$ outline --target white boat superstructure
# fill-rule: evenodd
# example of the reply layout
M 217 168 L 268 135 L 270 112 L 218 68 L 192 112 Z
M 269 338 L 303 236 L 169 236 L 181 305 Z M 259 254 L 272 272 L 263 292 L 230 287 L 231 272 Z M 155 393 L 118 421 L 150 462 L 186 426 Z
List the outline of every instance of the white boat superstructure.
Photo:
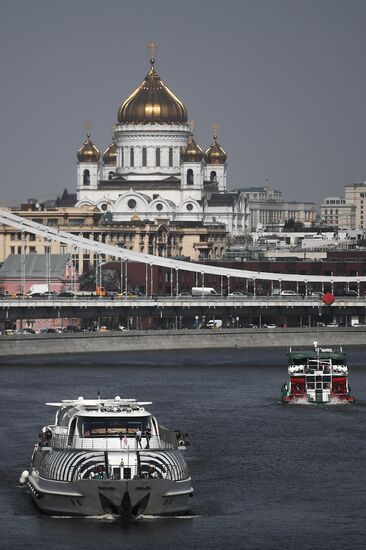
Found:
M 30 472 L 24 471 L 20 480 L 28 486 L 37 505 L 47 514 L 102 515 L 110 513 L 126 517 L 142 514 L 173 514 L 187 512 L 188 501 L 193 492 L 187 466 L 179 449 L 175 433 L 159 425 L 155 417 L 144 408 L 152 402 L 139 402 L 134 399 L 122 399 L 118 395 L 113 399 L 103 399 L 99 397 L 94 400 L 81 398 L 46 404 L 58 408 L 54 424 L 45 426 L 34 449 Z
M 289 356 L 289 364 L 288 368 L 289 382 L 283 385 L 281 398 L 283 402 L 287 403 L 305 400 L 312 403 L 349 402 L 354 402 L 348 382 L 348 369 L 346 355 L 341 346 L 339 349 L 319 347 L 315 341 L 313 349 L 303 350 L 292 350 L 290 347 Z

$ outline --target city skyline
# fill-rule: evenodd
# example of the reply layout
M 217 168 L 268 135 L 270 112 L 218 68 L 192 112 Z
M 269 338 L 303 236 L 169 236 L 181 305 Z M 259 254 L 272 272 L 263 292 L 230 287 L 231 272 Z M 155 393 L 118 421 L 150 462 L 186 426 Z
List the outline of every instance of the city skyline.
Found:
M 320 202 L 326 196 L 343 194 L 346 183 L 366 180 L 363 128 L 366 122 L 362 93 L 366 83 L 363 67 L 365 4 L 357 0 L 351 6 L 344 1 L 294 3 L 287 1 L 229 2 L 225 13 L 217 0 L 196 5 L 190 0 L 185 3 L 184 12 L 178 3 L 159 0 L 150 14 L 150 5 L 146 0 L 139 1 L 139 8 L 110 0 L 101 7 L 95 0 L 49 6 L 44 0 L 29 3 L 19 0 L 5 6 L 1 26 L 2 55 L 0 62 L 3 84 L 1 91 L 2 121 L 0 156 L 2 168 L 1 204 L 21 203 L 34 196 L 42 200 L 54 197 L 67 188 L 71 193 L 76 191 L 76 151 L 85 138 L 85 122 L 92 121 L 92 140 L 102 152 L 109 144 L 119 105 L 143 79 L 148 69 L 147 43 L 153 38 L 158 44 L 156 71 L 186 106 L 190 118 L 196 121 L 195 136 L 202 149 L 209 147 L 213 123 L 219 123 L 218 140 L 228 154 L 228 189 L 268 185 L 280 190 L 288 200 Z

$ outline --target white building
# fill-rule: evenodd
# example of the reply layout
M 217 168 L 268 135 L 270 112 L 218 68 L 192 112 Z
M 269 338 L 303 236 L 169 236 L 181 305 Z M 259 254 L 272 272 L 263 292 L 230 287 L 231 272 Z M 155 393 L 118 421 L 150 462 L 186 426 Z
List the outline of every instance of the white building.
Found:
M 355 220 L 356 206 L 355 204 L 347 203 L 345 198 L 332 196 L 333 197 L 326 197 L 321 204 L 321 221 L 327 226 L 331 226 L 342 229 L 355 229 Z
M 285 223 L 291 220 L 302 223 L 309 228 L 315 224 L 317 215 L 315 203 L 309 203 L 284 200 L 282 193 L 268 186 L 256 187 L 245 188 L 241 190 L 246 198 L 248 215 L 246 222 L 249 231 L 256 231 L 258 228 L 269 231 L 279 231 L 284 230 Z
M 105 212 L 116 222 L 124 222 L 137 219 L 153 221 L 158 224 L 161 219 L 180 222 L 224 223 L 228 231 L 234 235 L 244 234 L 246 227 L 246 201 L 242 190 L 227 192 L 227 155 L 217 141 L 217 136 L 214 132 L 212 143 L 205 153 L 196 142 L 187 123 L 187 111 L 183 104 L 162 81 L 155 70 L 155 61 L 152 57 L 150 70 L 143 81 L 121 105 L 118 111 L 118 120 L 112 142 L 101 157 L 99 149 L 94 145 L 89 134 L 77 154 L 77 206 L 92 205 Z

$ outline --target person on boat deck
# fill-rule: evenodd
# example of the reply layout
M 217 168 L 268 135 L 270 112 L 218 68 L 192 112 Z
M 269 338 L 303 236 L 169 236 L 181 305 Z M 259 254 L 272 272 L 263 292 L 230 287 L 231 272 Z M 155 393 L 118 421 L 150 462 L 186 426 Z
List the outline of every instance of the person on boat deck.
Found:
M 148 478 L 158 478 L 159 476 L 158 472 L 153 464 L 149 466 L 148 474 Z
M 145 431 L 146 444 L 145 448 L 150 448 L 150 441 L 152 434 L 151 435 L 151 430 L 150 426 L 146 426 Z
M 135 435 L 136 439 L 136 449 L 139 445 L 141 449 L 142 447 L 141 440 L 142 434 L 141 430 L 139 427 L 136 431 Z
M 105 471 L 103 466 L 98 466 L 97 468 L 97 472 L 95 476 L 95 479 L 106 479 L 107 477 L 107 475 Z

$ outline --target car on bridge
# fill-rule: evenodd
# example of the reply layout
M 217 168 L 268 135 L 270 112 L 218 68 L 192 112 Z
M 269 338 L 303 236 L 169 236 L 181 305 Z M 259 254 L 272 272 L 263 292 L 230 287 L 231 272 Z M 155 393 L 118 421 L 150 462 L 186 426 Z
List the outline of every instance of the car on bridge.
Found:
M 231 292 L 226 296 L 231 297 L 238 297 L 236 298 L 245 297 L 252 297 L 253 295 L 248 292 L 238 291 L 234 291 L 232 292 Z

